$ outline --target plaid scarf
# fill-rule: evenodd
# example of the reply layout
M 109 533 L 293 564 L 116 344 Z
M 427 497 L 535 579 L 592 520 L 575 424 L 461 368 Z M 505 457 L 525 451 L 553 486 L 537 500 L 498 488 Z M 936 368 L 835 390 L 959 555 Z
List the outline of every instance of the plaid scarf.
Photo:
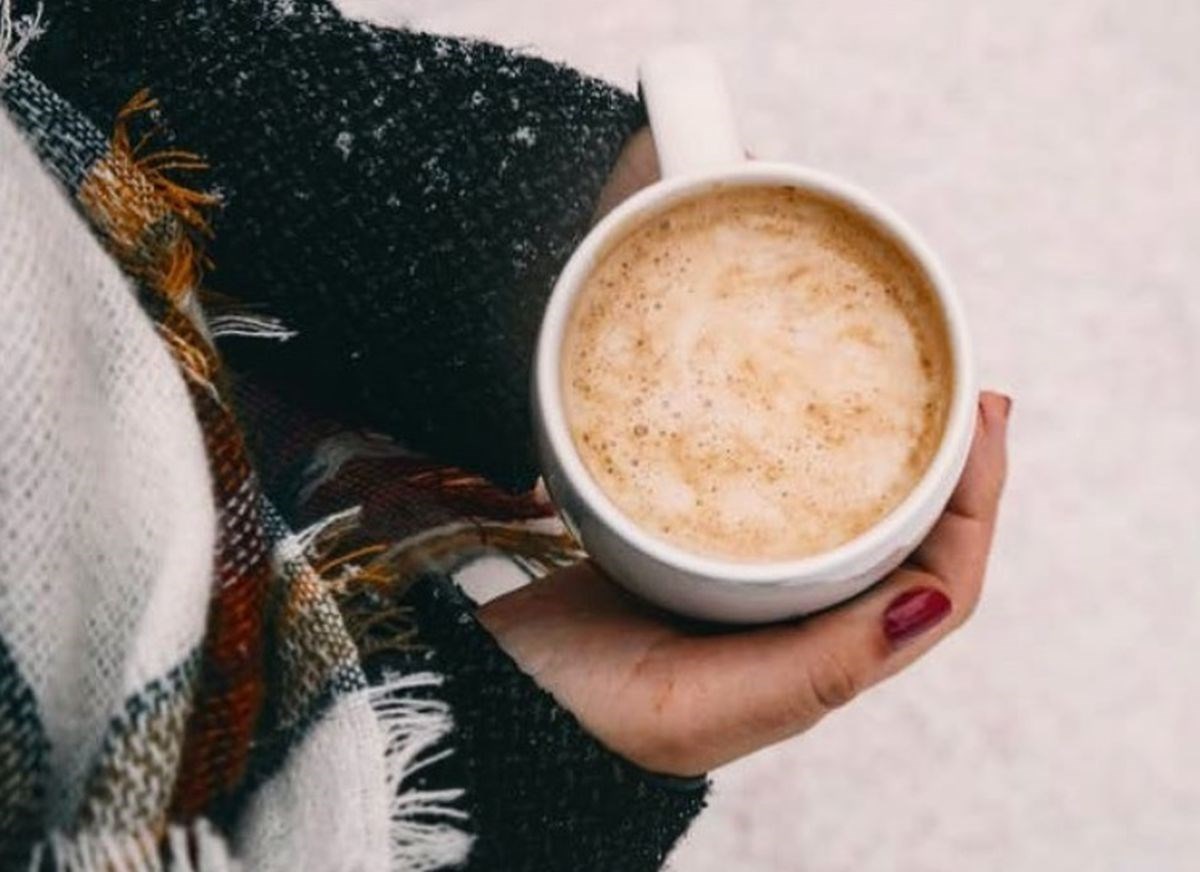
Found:
M 423 790 L 407 786 L 415 773 L 444 754 L 451 713 L 435 696 L 438 676 L 417 671 L 371 684 L 361 666 L 362 656 L 411 644 L 415 628 L 399 596 L 412 579 L 430 570 L 452 572 L 482 554 L 501 553 L 534 575 L 579 557 L 537 492 L 512 495 L 461 469 L 437 463 L 384 437 L 342 427 L 299 409 L 253 381 L 231 378 L 213 342 L 223 336 L 290 337 L 285 325 L 204 290 L 210 220 L 222 197 L 203 188 L 204 159 L 186 148 L 155 146 L 164 110 L 147 90 L 132 94 L 106 133 L 17 62 L 16 56 L 39 28 L 36 17 L 14 22 L 8 0 L 0 3 L 0 99 L 32 148 L 120 269 L 178 371 L 199 428 L 215 509 L 211 574 L 202 614 L 182 609 L 170 619 L 195 628 L 193 643 L 171 668 L 136 686 L 107 692 L 82 781 L 59 793 L 47 788 L 56 778 L 36 693 L 22 677 L 19 631 L 0 635 L 1 848 L 5 866 L 53 862 L 71 868 L 157 868 L 162 862 L 216 869 L 229 864 L 228 838 L 253 867 L 308 861 L 341 850 L 340 864 L 430 870 L 463 862 L 470 846 L 456 789 Z M 304 829 L 296 793 L 324 791 L 323 800 L 344 810 L 352 804 L 337 792 L 362 789 L 329 774 L 342 769 L 379 782 L 373 819 L 339 835 Z M 135 659 L 136 640 L 105 637 L 102 644 L 129 647 L 114 660 Z M 18 530 L 21 519 L 0 514 L 0 529 Z M 320 752 L 325 775 L 312 776 L 310 757 Z M 298 528 L 289 527 L 275 505 L 282 499 Z M 3 576 L 0 583 L 13 590 L 29 580 Z

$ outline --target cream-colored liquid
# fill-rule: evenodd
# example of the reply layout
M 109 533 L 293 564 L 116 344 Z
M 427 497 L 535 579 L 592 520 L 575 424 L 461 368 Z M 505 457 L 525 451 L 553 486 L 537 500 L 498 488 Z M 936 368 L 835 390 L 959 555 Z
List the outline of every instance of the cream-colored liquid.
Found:
M 869 528 L 897 505 L 917 483 L 935 452 L 943 429 L 951 386 L 951 365 L 942 315 L 923 275 L 900 249 L 863 219 L 835 204 L 788 188 L 749 188 L 705 195 L 656 216 L 615 244 L 590 276 L 570 317 L 562 360 L 564 400 L 571 434 L 590 473 L 619 508 L 645 529 L 696 553 L 744 561 L 789 560 L 831 549 Z

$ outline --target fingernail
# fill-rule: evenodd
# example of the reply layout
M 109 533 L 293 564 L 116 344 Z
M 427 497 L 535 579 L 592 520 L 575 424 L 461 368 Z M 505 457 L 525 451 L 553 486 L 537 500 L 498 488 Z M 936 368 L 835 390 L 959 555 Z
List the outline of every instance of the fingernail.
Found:
M 899 647 L 941 622 L 951 612 L 951 603 L 948 597 L 938 589 L 925 587 L 918 587 L 901 594 L 890 603 L 884 613 L 884 632 L 893 647 Z
M 999 394 L 1000 397 L 1003 404 L 1003 415 L 1006 421 L 1010 414 L 1013 402 L 1012 397 L 1006 394 Z

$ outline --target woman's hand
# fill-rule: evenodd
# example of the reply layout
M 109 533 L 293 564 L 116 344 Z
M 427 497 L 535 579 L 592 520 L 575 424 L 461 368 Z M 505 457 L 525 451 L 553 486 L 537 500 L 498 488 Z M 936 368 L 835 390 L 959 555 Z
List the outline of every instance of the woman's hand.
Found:
M 507 652 L 607 747 L 650 770 L 679 775 L 698 774 L 808 729 L 830 711 L 913 662 L 964 622 L 979 599 L 1005 475 L 1005 441 L 1010 402 L 1006 397 L 986 392 L 980 399 L 976 432 L 965 472 L 941 520 L 907 563 L 871 590 L 831 610 L 795 622 L 739 631 L 704 628 L 657 610 L 610 582 L 590 562 L 574 566 L 492 601 L 482 608 L 479 616 Z
M 648 605 L 608 580 L 590 562 L 577 565 L 492 601 L 480 610 L 480 618 L 511 656 L 610 749 L 653 771 L 683 775 L 698 774 L 807 729 L 830 711 L 913 662 L 967 619 L 979 599 L 1005 473 L 1005 436 L 1010 402 L 1003 396 L 985 393 L 980 400 L 976 433 L 965 472 L 942 518 L 920 548 L 902 568 L 856 599 L 821 614 L 791 623 L 738 631 L 699 626 Z M 600 196 L 595 216 L 597 220 L 629 196 L 659 178 L 659 169 L 650 131 L 644 128 L 629 139 Z
M 659 179 L 660 169 L 650 129 L 644 126 L 627 140 L 599 196 L 593 218 L 593 222 L 597 221 L 631 195 Z

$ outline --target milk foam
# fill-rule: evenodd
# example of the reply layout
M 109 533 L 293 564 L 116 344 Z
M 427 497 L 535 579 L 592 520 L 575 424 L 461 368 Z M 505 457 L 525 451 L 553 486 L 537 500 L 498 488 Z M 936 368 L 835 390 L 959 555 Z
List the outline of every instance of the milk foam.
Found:
M 793 559 L 831 549 L 872 526 L 907 496 L 932 459 L 943 431 L 951 385 L 951 366 L 943 319 L 923 274 L 897 246 L 863 219 L 837 205 L 790 188 L 748 188 L 710 194 L 677 206 L 637 228 L 606 253 L 581 292 L 569 322 L 562 358 L 564 403 L 573 439 L 590 473 L 619 508 L 645 529 L 693 552 L 742 561 Z

